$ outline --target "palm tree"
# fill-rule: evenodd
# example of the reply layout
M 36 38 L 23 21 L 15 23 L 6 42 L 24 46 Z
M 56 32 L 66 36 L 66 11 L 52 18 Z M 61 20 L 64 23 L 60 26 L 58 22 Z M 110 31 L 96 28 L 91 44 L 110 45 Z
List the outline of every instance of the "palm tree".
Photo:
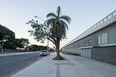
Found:
M 60 5 L 57 9 L 57 14 L 51 13 L 47 14 L 47 16 L 45 17 L 49 18 L 46 22 L 47 25 L 50 31 L 49 32 L 50 37 L 51 35 L 50 39 L 51 37 L 54 41 L 54 43 L 56 47 L 57 54 L 56 58 L 59 58 L 57 59 L 61 58 L 60 53 L 60 49 L 59 51 L 60 45 L 60 41 L 66 37 L 66 31 L 68 30 L 68 26 L 67 23 L 70 23 L 71 19 L 70 17 L 65 15 L 61 15 L 61 10 Z

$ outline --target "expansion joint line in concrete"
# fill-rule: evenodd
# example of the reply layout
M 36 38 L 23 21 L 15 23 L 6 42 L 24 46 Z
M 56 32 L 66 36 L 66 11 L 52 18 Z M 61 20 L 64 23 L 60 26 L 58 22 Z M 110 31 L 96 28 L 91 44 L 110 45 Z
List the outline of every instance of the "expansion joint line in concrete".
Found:
M 61 77 L 60 70 L 60 65 L 76 65 L 72 63 L 71 64 L 69 60 L 65 60 L 68 62 L 66 63 L 55 63 L 56 67 L 56 77 Z

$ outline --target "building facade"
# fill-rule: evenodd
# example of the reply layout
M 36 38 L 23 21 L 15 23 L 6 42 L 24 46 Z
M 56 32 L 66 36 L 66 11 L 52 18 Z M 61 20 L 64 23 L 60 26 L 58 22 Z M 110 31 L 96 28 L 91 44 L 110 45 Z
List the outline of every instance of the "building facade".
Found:
M 109 63 L 114 64 L 116 65 L 116 11 L 113 12 L 107 16 L 91 27 L 80 35 L 71 41 L 62 48 L 63 51 L 77 53 L 81 55 L 82 56 L 83 56 L 93 59 Z

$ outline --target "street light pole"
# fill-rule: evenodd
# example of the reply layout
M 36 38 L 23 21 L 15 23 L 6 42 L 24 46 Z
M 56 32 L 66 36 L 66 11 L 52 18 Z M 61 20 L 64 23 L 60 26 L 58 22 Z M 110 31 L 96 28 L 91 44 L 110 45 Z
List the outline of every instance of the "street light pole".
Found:
M 47 38 L 47 49 L 49 52 L 49 40 Z
M 2 54 L 4 50 L 4 48 L 3 50 L 4 46 L 4 42 L 2 42 Z
M 49 40 L 47 38 L 47 51 L 49 51 Z M 38 18 L 45 22 L 45 20 L 40 17 L 36 16 L 33 17 Z

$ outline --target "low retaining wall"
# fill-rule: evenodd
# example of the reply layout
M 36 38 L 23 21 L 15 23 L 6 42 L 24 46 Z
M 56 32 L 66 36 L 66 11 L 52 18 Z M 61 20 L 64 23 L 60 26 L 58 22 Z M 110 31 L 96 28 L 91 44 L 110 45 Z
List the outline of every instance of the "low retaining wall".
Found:
M 21 50 L 9 49 L 4 49 L 3 52 L 33 52 L 30 50 Z M 0 49 L 0 52 L 2 52 L 2 49 Z

